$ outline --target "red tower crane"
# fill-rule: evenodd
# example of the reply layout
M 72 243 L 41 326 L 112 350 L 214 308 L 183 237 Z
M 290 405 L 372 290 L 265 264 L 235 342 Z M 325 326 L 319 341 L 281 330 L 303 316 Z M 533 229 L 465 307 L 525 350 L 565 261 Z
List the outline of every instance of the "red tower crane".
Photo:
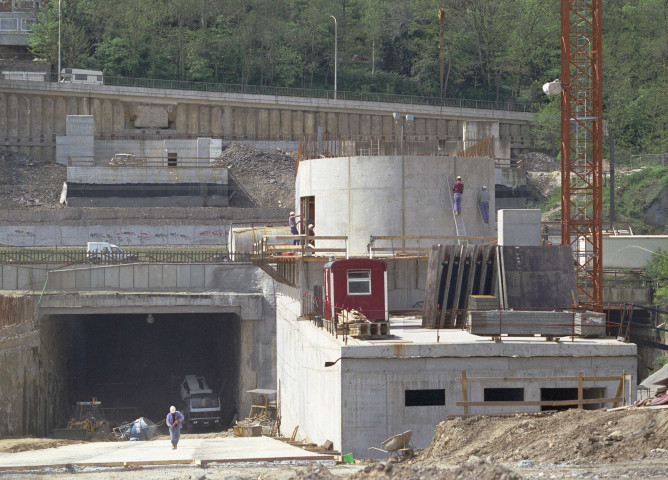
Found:
M 574 255 L 578 288 L 577 299 L 580 304 L 595 311 L 602 311 L 603 302 L 602 295 L 602 132 L 603 124 L 602 113 L 601 0 L 561 0 L 561 141 L 562 178 L 561 221 L 562 244 L 571 245 Z

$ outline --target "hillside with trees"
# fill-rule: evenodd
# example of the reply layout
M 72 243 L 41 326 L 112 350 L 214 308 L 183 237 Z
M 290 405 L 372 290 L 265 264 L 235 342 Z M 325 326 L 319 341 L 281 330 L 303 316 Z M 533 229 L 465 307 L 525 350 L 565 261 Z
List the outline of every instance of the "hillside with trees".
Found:
M 529 105 L 539 113 L 534 124 L 534 145 L 547 153 L 558 153 L 559 104 L 544 97 L 540 85 L 560 76 L 560 5 L 559 1 L 519 0 L 157 0 L 62 0 L 62 67 L 102 69 L 107 76 L 184 80 L 235 84 L 326 89 L 333 89 L 335 27 L 332 15 L 338 20 L 338 90 L 410 94 L 437 97 L 511 101 Z M 668 150 L 668 0 L 610 0 L 603 2 L 604 113 L 609 133 L 615 136 L 620 159 L 631 153 L 662 153 Z M 57 64 L 58 0 L 45 1 L 31 35 L 31 49 L 37 55 Z M 441 88 L 439 52 L 442 43 L 444 75 Z M 446 12 L 440 25 L 437 13 L 442 8 Z

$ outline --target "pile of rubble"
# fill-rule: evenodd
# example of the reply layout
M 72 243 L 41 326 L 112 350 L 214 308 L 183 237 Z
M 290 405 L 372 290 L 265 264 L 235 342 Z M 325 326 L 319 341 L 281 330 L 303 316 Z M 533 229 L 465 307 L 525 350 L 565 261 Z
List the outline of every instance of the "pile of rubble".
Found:
M 0 150 L 0 209 L 16 209 L 22 207 L 53 208 L 61 207 L 59 202 L 64 183 L 66 179 L 66 167 L 61 165 L 40 160 L 21 153 Z
M 228 167 L 231 174 L 231 182 L 233 190 L 237 181 L 240 188 L 230 200 L 230 205 L 241 207 L 251 206 L 264 207 L 277 207 L 294 208 L 296 164 L 296 155 L 277 149 L 271 153 L 262 151 L 244 143 L 232 142 L 224 149 L 221 155 L 214 160 L 213 165 Z M 249 198 L 244 198 L 246 194 Z

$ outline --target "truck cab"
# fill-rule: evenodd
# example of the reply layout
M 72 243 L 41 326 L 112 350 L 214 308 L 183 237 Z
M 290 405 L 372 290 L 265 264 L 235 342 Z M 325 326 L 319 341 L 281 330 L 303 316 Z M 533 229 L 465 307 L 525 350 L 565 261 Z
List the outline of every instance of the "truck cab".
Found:
M 185 404 L 184 413 L 185 421 L 185 425 L 191 427 L 203 427 L 218 428 L 222 426 L 221 421 L 221 406 L 219 397 L 208 385 L 204 377 L 193 375 L 187 375 L 181 385 L 181 398 Z

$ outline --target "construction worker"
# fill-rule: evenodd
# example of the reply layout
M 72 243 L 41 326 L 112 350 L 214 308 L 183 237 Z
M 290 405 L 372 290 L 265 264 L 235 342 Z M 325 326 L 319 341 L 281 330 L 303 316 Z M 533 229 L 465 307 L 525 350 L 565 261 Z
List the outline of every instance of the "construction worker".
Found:
M 462 196 L 464 189 L 464 185 L 461 179 L 461 176 L 457 176 L 452 190 L 453 194 L 454 204 L 454 213 L 457 215 L 461 215 Z
M 479 206 L 480 210 L 484 223 L 489 223 L 489 208 L 490 194 L 487 190 L 487 187 L 483 185 L 480 193 L 479 191 L 478 198 Z
M 299 231 L 297 227 L 297 225 L 301 222 L 297 219 L 301 217 L 301 215 L 296 215 L 294 211 L 293 210 L 290 214 L 288 222 L 290 229 L 292 235 L 299 235 Z M 294 239 L 293 241 L 293 245 L 298 245 L 300 244 L 300 240 L 298 239 Z
M 176 410 L 175 406 L 170 406 L 170 412 L 166 418 L 166 423 L 169 428 L 170 435 L 172 447 L 172 449 L 177 449 L 177 445 L 179 441 L 182 424 L 184 417 L 180 412 Z

